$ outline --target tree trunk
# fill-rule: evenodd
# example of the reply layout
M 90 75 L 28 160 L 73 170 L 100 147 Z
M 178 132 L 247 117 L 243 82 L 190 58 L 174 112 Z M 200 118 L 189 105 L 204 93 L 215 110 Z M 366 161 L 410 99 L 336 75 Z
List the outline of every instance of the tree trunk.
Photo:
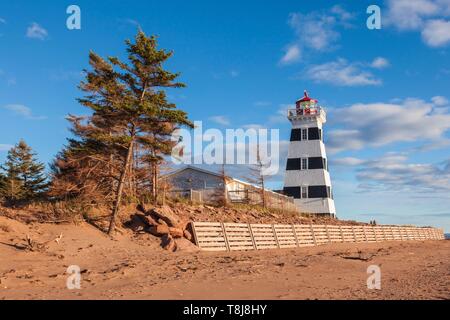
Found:
M 129 146 L 125 164 L 124 165 L 121 173 L 117 190 L 116 195 L 116 197 L 109 226 L 108 233 L 110 235 L 111 235 L 115 228 L 115 220 L 119 210 L 122 198 L 124 184 L 125 184 L 127 174 L 127 170 L 129 169 L 130 162 L 132 161 L 133 153 L 134 139 L 132 139 Z
M 262 184 L 261 182 L 262 192 L 262 200 L 263 208 L 266 208 L 267 204 L 266 206 L 266 202 L 265 185 L 264 177 L 265 176 L 261 175 L 261 180 Z

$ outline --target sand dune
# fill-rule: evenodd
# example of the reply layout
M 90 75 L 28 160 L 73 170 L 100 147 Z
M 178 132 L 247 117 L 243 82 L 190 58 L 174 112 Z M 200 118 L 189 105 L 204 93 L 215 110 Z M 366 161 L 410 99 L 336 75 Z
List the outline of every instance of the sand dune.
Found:
M 160 248 L 160 240 L 148 234 L 136 235 L 127 230 L 111 239 L 92 226 L 85 224 L 25 224 L 0 216 L 0 299 L 450 299 L 450 241 L 422 241 L 351 244 L 337 244 L 307 248 L 242 252 L 213 253 L 199 252 L 191 245 L 184 243 L 180 251 L 170 253 Z M 368 265 L 380 265 L 382 290 L 368 290 L 366 285 Z M 81 270 L 81 290 L 68 290 L 66 286 L 67 277 L 66 270 L 69 265 L 78 265 Z M 30 237 L 34 247 L 32 252 L 27 246 L 26 235 Z

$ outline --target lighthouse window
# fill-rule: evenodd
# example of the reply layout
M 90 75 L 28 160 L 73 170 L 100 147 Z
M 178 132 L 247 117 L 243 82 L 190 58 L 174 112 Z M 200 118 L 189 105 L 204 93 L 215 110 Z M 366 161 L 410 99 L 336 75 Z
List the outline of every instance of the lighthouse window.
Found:
M 314 128 L 309 128 L 308 131 L 309 140 L 320 140 L 320 129 L 317 127 L 312 127 Z
M 308 187 L 306 186 L 302 186 L 301 189 L 301 198 L 304 199 L 308 198 Z
M 308 140 L 308 129 L 302 129 L 302 140 Z
M 292 129 L 291 133 L 291 137 L 290 141 L 301 141 L 301 129 Z
M 296 199 L 300 199 L 301 197 L 301 188 L 299 187 L 284 187 L 283 192 L 286 196 L 292 197 Z
M 310 157 L 308 160 L 308 169 L 324 169 L 323 157 Z
M 301 170 L 308 170 L 308 158 L 301 158 Z
M 300 159 L 295 159 L 295 158 L 293 159 L 288 159 L 287 162 L 286 170 L 300 170 L 301 168 L 301 163 Z

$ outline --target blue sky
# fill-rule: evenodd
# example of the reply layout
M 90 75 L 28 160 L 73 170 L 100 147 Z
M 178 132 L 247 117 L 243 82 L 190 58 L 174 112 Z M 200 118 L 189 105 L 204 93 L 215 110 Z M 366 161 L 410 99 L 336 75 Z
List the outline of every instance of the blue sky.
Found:
M 187 111 L 192 120 L 203 120 L 208 126 L 222 129 L 255 126 L 280 129 L 282 141 L 289 139 L 290 125 L 281 112 L 307 90 L 329 111 L 325 132 L 338 217 L 368 221 L 374 219 L 381 223 L 406 223 L 441 226 L 450 232 L 450 63 L 450 0 L 346 1 L 246 1 L 73 1 L 2 1 L 0 7 L 0 162 L 5 158 L 7 148 L 23 137 L 38 153 L 41 161 L 48 163 L 62 147 L 69 134 L 66 114 L 86 114 L 86 110 L 74 100 L 81 95 L 76 86 L 82 78 L 81 71 L 88 66 L 88 53 L 90 49 L 103 56 L 124 54 L 124 39 L 133 37 L 139 25 L 148 34 L 158 34 L 160 46 L 174 51 L 175 55 L 167 65 L 169 69 L 182 73 L 182 79 L 189 87 L 169 93 L 171 100 Z M 371 3 L 381 6 L 382 30 L 369 30 L 366 26 L 366 9 Z M 70 31 L 66 28 L 66 9 L 71 3 L 81 7 L 82 29 Z M 271 187 L 282 187 L 282 174 L 271 180 Z

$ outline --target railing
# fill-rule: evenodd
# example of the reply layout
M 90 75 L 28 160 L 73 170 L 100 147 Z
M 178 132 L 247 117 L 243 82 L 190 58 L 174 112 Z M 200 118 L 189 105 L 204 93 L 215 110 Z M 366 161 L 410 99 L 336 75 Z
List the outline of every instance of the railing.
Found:
M 288 117 L 306 116 L 313 115 L 319 115 L 322 111 L 322 113 L 326 112 L 319 106 L 314 106 L 316 107 L 312 107 L 303 109 L 302 108 L 288 109 Z
M 444 240 L 443 229 L 400 226 L 360 226 L 318 225 L 309 224 L 299 225 L 229 223 L 211 222 L 191 222 L 196 245 L 206 251 L 226 251 L 292 248 L 310 246 L 314 246 L 332 243 L 345 243 L 395 241 L 422 240 Z

